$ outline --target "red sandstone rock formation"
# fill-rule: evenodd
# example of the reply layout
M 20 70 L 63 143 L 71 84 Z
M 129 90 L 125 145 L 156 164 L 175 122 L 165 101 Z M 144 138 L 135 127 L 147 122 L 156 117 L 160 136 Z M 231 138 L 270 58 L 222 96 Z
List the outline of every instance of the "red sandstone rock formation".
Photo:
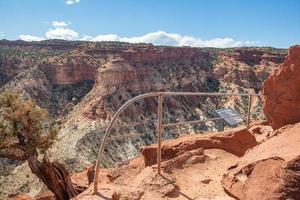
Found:
M 223 176 L 222 184 L 226 192 L 237 199 L 250 200 L 254 200 L 258 199 L 263 200 L 296 199 L 300 199 L 300 175 L 299 171 L 300 159 L 300 139 L 299 135 L 300 131 L 300 115 L 300 92 L 299 88 L 300 82 L 300 46 L 295 46 L 290 48 L 288 56 L 280 68 L 276 69 L 269 78 L 265 81 L 263 91 L 265 100 L 264 111 L 272 127 L 276 130 L 272 133 L 268 133 L 269 138 L 262 140 L 260 144 L 247 152 L 244 156 L 239 159 L 238 163 L 230 167 L 227 173 Z M 262 132 L 253 128 L 252 133 Z
M 161 63 L 163 60 L 165 64 L 170 63 L 174 63 L 174 61 L 181 62 L 183 63 L 187 61 L 190 62 L 190 60 L 194 59 L 207 59 L 211 56 L 210 53 L 202 51 L 201 49 L 197 48 L 185 47 L 177 48 L 167 47 L 159 49 L 159 50 L 153 47 L 148 47 L 150 48 L 142 49 L 140 48 L 130 49 L 121 53 L 121 57 L 122 57 L 127 61 L 133 64 L 140 64 L 141 66 L 146 65 L 153 65 Z
M 185 152 L 200 148 L 209 149 L 222 149 L 235 155 L 241 157 L 248 149 L 253 147 L 257 145 L 255 137 L 246 129 L 239 129 L 237 130 L 233 130 L 228 132 L 224 132 L 205 135 L 193 135 L 179 138 L 174 140 L 170 140 L 163 142 L 162 147 L 162 160 L 167 160 L 179 156 Z M 144 158 L 145 165 L 150 166 L 157 163 L 157 145 L 146 146 L 141 148 L 141 152 Z
M 272 133 L 268 132 L 269 138 L 262 140 L 260 144 L 247 152 L 244 156 L 239 159 L 238 163 L 230 167 L 227 173 L 223 176 L 222 184 L 226 192 L 237 199 L 250 200 L 260 199 L 262 200 L 273 199 L 300 199 L 300 176 L 299 172 L 300 158 L 300 139 L 299 135 L 300 131 L 300 123 L 296 124 L 295 123 L 300 121 L 300 92 L 299 88 L 300 82 L 300 46 L 294 46 L 289 50 L 289 54 L 281 67 L 275 70 L 269 78 L 264 82 L 263 92 L 265 100 L 264 107 L 264 111 L 272 127 L 277 130 Z M 262 132 L 253 127 L 252 132 Z M 294 124 L 296 125 L 286 125 L 288 124 Z
M 271 61 L 275 63 L 282 63 L 284 59 L 285 55 L 283 54 L 279 55 L 277 54 L 259 50 L 254 48 L 239 48 L 233 51 L 235 52 L 232 55 L 232 57 L 236 58 L 237 60 L 242 61 L 250 65 L 253 65 L 258 64 L 263 60 Z
M 100 170 L 99 189 L 100 195 L 93 195 L 92 190 L 93 184 L 84 192 L 76 197 L 77 200 L 100 199 L 126 200 L 130 199 L 139 200 L 163 200 L 171 198 L 174 199 L 192 199 L 211 198 L 228 200 L 232 199 L 226 195 L 221 187 L 220 180 L 222 175 L 229 164 L 235 161 L 238 157 L 232 154 L 241 156 L 250 148 L 258 144 L 252 134 L 247 129 L 236 129 L 229 132 L 222 132 L 213 134 L 201 135 L 189 135 L 181 137 L 175 140 L 164 141 L 162 166 L 163 172 L 162 176 L 157 175 L 157 165 L 147 166 L 151 160 L 156 160 L 156 149 L 155 145 L 143 148 L 144 153 L 144 157 L 138 157 L 132 160 L 127 164 L 117 168 Z M 87 170 L 82 173 L 73 176 L 72 179 L 87 183 L 86 177 Z
M 263 200 L 295 199 L 300 199 L 300 175 L 299 171 L 300 159 L 300 139 L 299 135 L 300 131 L 300 123 L 284 127 L 276 131 L 274 136 L 266 140 L 246 153 L 243 157 L 239 159 L 238 163 L 230 167 L 227 174 L 223 176 L 222 184 L 224 188 L 229 194 L 237 199 L 250 200 L 254 200 L 258 199 Z
M 265 101 L 263 110 L 271 125 L 275 130 L 283 126 L 288 124 L 292 124 L 300 121 L 300 46 L 295 46 L 290 48 L 289 53 L 286 59 L 280 68 L 276 69 L 272 74 L 265 82 L 263 88 L 263 93 Z

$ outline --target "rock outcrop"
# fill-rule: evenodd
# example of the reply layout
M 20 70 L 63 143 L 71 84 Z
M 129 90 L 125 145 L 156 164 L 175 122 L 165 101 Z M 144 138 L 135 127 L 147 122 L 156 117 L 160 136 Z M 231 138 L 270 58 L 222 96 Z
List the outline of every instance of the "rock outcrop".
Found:
M 295 46 L 290 48 L 288 55 L 282 66 L 275 70 L 265 82 L 263 88 L 263 93 L 265 101 L 264 106 L 264 112 L 271 126 L 276 130 L 271 133 L 269 129 L 264 130 L 258 127 L 250 129 L 259 138 L 262 134 L 265 139 L 259 139 L 260 143 L 255 147 L 246 152 L 244 156 L 239 159 L 237 163 L 228 168 L 228 172 L 223 176 L 222 184 L 227 193 L 236 199 L 251 200 L 259 199 L 263 200 L 300 199 L 300 135 L 299 137 L 300 129 L 300 116 L 300 92 L 299 88 L 300 80 L 300 46 Z
M 265 82 L 263 88 L 264 101 L 264 105 L 263 110 L 271 125 L 275 129 L 277 129 L 284 126 L 288 124 L 293 124 L 300 121 L 300 62 L 300 46 L 294 46 L 290 48 L 289 53 L 286 59 L 282 65 L 273 72 Z
M 229 167 L 228 172 L 223 178 L 222 184 L 226 192 L 237 199 L 250 200 L 262 199 L 260 200 L 300 199 L 300 168 L 299 170 L 300 162 L 300 139 L 299 135 L 300 131 L 300 123 L 297 124 L 287 126 L 275 131 L 274 136 L 273 136 L 247 152 L 243 157 L 239 159 L 238 163 Z
M 245 129 L 235 129 L 229 132 L 222 132 L 213 134 L 201 135 L 194 135 L 182 136 L 175 140 L 166 140 L 163 144 L 162 175 L 157 175 L 157 165 L 154 163 L 148 167 L 150 158 L 156 158 L 156 146 L 142 148 L 143 151 L 147 153 L 130 161 L 130 162 L 122 166 L 111 169 L 100 169 L 99 189 L 100 195 L 93 195 L 92 190 L 93 184 L 85 191 L 76 197 L 77 200 L 98 199 L 106 199 L 123 200 L 127 199 L 144 200 L 150 200 L 154 199 L 161 200 L 172 199 L 176 200 L 185 199 L 212 199 L 233 200 L 223 190 L 220 183 L 222 175 L 226 170 L 229 164 L 236 161 L 239 158 L 235 155 L 241 156 L 250 148 L 257 144 L 255 139 L 251 133 Z M 85 177 L 86 170 L 81 176 Z
M 253 48 L 240 48 L 233 51 L 235 52 L 232 55 L 232 57 L 236 58 L 237 60 L 242 61 L 250 65 L 254 65 L 258 64 L 262 61 L 264 60 L 274 62 L 279 64 L 282 63 L 285 57 L 284 53 L 283 55 L 282 53 L 279 57 L 277 53 L 274 53 Z
M 183 137 L 173 140 L 169 140 L 162 143 L 162 160 L 168 160 L 175 157 L 179 156 L 185 152 L 200 148 L 209 149 L 222 149 L 239 157 L 243 156 L 246 151 L 251 148 L 257 145 L 255 137 L 246 129 L 239 129 L 226 132 L 210 134 L 205 136 L 201 135 L 195 135 Z M 141 147 L 141 152 L 145 160 L 144 161 L 146 166 L 150 166 L 157 163 L 157 145 L 153 145 L 149 146 Z

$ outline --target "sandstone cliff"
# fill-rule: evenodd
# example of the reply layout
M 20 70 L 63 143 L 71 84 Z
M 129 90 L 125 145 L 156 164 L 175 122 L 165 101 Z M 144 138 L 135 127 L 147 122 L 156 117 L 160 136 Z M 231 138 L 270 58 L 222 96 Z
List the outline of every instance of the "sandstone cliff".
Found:
M 288 124 L 292 124 L 300 121 L 300 91 L 299 87 L 300 83 L 300 46 L 295 46 L 290 48 L 289 53 L 286 59 L 283 64 L 272 73 L 270 77 L 265 81 L 263 90 L 264 100 L 264 112 L 270 123 L 274 129 L 277 129 Z
M 300 122 L 300 95 L 299 91 L 300 63 L 300 46 L 295 46 L 290 48 L 289 53 L 283 64 L 271 74 L 264 84 L 263 92 L 265 101 L 264 104 L 264 112 L 271 126 L 276 130 L 267 136 L 267 138 L 240 158 L 237 163 L 229 167 L 228 171 L 224 176 L 222 182 L 224 188 L 229 194 L 237 199 L 242 199 L 249 200 L 260 199 L 264 200 L 271 199 L 300 199 L 300 175 L 299 171 L 300 157 Z

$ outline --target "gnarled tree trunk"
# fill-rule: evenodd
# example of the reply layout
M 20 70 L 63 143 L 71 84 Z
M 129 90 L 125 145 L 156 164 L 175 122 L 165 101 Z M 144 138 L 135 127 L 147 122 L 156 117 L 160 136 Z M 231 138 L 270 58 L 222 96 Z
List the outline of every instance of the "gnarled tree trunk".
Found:
M 44 156 L 43 161 L 38 161 L 37 156 L 31 155 L 33 156 L 29 156 L 28 160 L 29 166 L 30 167 L 32 172 L 41 179 L 48 188 L 50 190 L 54 193 L 57 199 L 58 200 L 68 200 L 82 192 L 85 188 L 77 188 L 72 184 L 70 176 L 68 172 L 62 164 L 58 162 L 50 162 L 47 156 Z

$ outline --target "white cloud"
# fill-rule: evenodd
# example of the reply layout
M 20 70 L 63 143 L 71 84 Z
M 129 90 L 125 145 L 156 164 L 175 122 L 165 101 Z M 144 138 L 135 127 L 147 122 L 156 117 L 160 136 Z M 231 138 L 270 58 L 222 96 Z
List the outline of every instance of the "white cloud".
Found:
M 120 41 L 123 39 L 121 38 L 117 35 L 113 34 L 107 34 L 105 35 L 99 35 L 91 39 L 91 41 Z
M 31 35 L 19 35 L 19 38 L 26 41 L 39 41 L 47 39 L 55 39 L 70 40 L 74 40 L 78 39 L 79 35 L 77 32 L 67 27 L 70 23 L 71 24 L 70 22 L 66 23 L 62 21 L 54 21 L 51 23 L 54 27 L 55 28 L 50 28 L 45 34 L 45 38 Z
M 53 21 L 52 24 L 54 27 L 63 27 L 68 26 L 68 24 L 62 21 Z
M 257 41 L 242 41 L 227 37 L 221 38 L 206 39 L 206 40 L 200 38 L 172 33 L 167 33 L 163 31 L 159 31 L 135 37 L 121 37 L 115 34 L 109 34 L 99 35 L 95 37 L 87 35 L 81 35 L 77 32 L 67 27 L 67 26 L 72 23 L 68 22 L 68 23 L 61 21 L 53 21 L 52 24 L 55 27 L 48 30 L 45 35 L 45 39 L 54 39 L 71 40 L 94 41 L 119 41 L 133 43 L 152 43 L 156 45 L 175 46 L 180 46 L 203 47 L 211 47 L 224 48 L 231 47 L 250 46 L 257 45 L 261 42 Z M 30 35 L 20 35 L 19 38 L 26 41 L 37 41 L 44 40 L 44 38 Z M 1 31 L 0 34 L 1 37 Z
M 54 27 L 54 29 L 49 29 L 46 33 L 46 35 L 45 35 L 47 39 L 56 39 L 69 40 L 73 40 L 78 39 L 79 35 L 77 32 L 67 27 L 72 22 L 65 23 L 67 22 L 59 21 L 53 21 L 52 24 Z
M 46 38 L 49 39 L 55 39 L 70 40 L 74 40 L 78 38 L 79 36 L 79 34 L 75 31 L 71 29 L 62 27 L 56 27 L 53 29 L 49 29 L 46 33 Z
M 81 2 L 79 1 L 81 0 L 66 0 L 66 4 L 71 5 L 77 3 Z
M 67 23 L 63 21 L 53 21 L 52 24 L 54 27 L 53 29 L 49 29 L 46 33 L 45 35 L 47 39 L 56 39 L 69 40 L 73 40 L 78 39 L 79 35 L 77 32 L 67 27 L 67 26 L 72 23 L 70 22 Z
M 5 36 L 3 32 L 0 32 L 0 37 L 4 37 Z
M 256 45 L 260 43 L 259 41 L 241 41 L 226 37 L 224 38 L 216 38 L 207 40 L 203 40 L 203 39 L 190 36 L 184 36 L 179 34 L 171 33 L 167 33 L 163 31 L 158 31 L 156 32 L 150 33 L 137 37 L 121 37 L 115 34 L 99 35 L 95 37 L 87 36 L 83 37 L 82 40 L 97 41 L 121 41 L 133 43 L 152 43 L 156 45 L 179 46 L 205 47 L 217 47 L 221 48 L 232 47 L 247 46 Z
M 19 39 L 26 41 L 39 41 L 44 40 L 44 38 L 31 35 L 19 35 Z

